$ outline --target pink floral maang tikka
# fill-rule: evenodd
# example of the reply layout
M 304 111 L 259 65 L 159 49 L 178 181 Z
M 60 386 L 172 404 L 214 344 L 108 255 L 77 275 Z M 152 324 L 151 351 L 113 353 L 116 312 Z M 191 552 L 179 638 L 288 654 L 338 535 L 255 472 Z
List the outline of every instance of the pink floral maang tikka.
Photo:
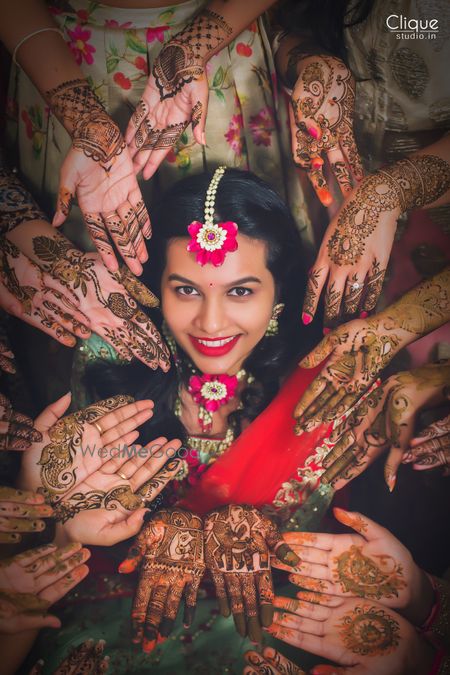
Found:
M 217 168 L 210 183 L 206 194 L 204 216 L 204 223 L 197 221 L 193 221 L 187 228 L 190 235 L 191 239 L 187 247 L 187 251 L 196 253 L 196 261 L 202 266 L 208 263 L 218 266 L 222 265 L 227 253 L 234 251 L 239 247 L 236 238 L 238 227 L 236 223 L 230 221 L 219 223 L 214 223 L 215 198 L 219 183 L 225 172 L 226 167 L 222 166 Z

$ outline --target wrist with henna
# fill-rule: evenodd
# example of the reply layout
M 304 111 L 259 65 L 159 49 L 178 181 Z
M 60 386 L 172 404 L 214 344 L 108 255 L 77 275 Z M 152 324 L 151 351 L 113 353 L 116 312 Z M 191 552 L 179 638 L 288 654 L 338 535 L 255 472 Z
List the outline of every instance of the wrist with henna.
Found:
M 66 81 L 54 89 L 46 91 L 46 97 L 52 110 L 64 126 L 72 138 L 73 147 L 80 150 L 88 157 L 99 163 L 108 171 L 111 166 L 115 157 L 121 153 L 125 147 L 125 142 L 118 127 L 109 116 L 98 98 L 85 79 Z
M 4 235 L 9 232 L 22 223 L 27 221 L 39 219 L 42 220 L 49 220 L 15 174 L 8 170 L 0 168 L 0 235 Z
M 173 97 L 188 83 L 198 79 L 203 75 L 206 60 L 221 47 L 222 43 L 231 35 L 233 31 L 224 18 L 215 12 L 205 9 L 196 17 L 163 48 L 155 62 L 153 69 L 153 74 L 162 100 Z

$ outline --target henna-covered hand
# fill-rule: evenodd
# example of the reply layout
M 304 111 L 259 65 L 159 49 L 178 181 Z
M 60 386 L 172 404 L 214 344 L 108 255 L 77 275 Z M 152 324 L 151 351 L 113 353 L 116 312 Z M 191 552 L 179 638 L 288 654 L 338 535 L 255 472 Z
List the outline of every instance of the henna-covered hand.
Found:
M 327 282 L 325 298 L 325 324 L 336 322 L 341 312 L 351 316 L 361 309 L 367 313 L 374 309 L 380 295 L 399 216 L 408 209 L 420 207 L 434 202 L 447 192 L 450 186 L 450 165 L 444 160 L 434 155 L 423 155 L 405 159 L 365 177 L 360 184 L 349 196 L 327 228 L 316 260 L 310 272 L 303 308 L 303 323 L 310 323 L 315 314 L 321 293 Z
M 328 596 L 357 597 L 374 600 L 387 607 L 394 608 L 415 625 L 420 626 L 426 619 L 433 605 L 433 588 L 427 576 L 415 563 L 409 551 L 387 530 L 365 516 L 335 508 L 334 515 L 339 522 L 355 530 L 358 534 L 340 534 L 288 532 L 283 535 L 284 540 L 289 544 L 301 561 L 294 570 L 274 560 L 271 566 L 291 572 L 289 578 L 292 583 L 306 590 L 306 598 L 300 592 L 296 598 L 308 600 L 308 593 L 323 593 Z M 287 607 L 283 600 L 274 604 L 282 609 Z
M 275 604 L 283 609 L 276 610 L 273 624 L 267 629 L 271 635 L 293 646 L 338 663 L 343 669 L 333 666 L 315 666 L 312 671 L 315 675 L 330 675 L 335 672 L 362 675 L 382 674 L 399 675 L 406 673 L 428 673 L 433 659 L 433 651 L 428 644 L 407 621 L 393 611 L 373 601 L 338 598 L 332 607 L 288 598 L 276 597 Z
M 0 308 L 0 371 L 10 374 L 15 374 L 16 370 L 14 362 L 14 354 L 11 350 L 7 333 L 5 324 L 6 318 L 6 314 Z
M 355 320 L 341 326 L 327 335 L 300 363 L 300 367 L 311 368 L 318 366 L 325 358 L 329 357 L 323 369 L 307 389 L 295 409 L 294 416 L 297 420 L 296 432 L 300 433 L 306 429 L 311 430 L 322 422 L 335 420 L 347 411 L 369 387 L 380 372 L 400 349 L 450 320 L 450 267 L 446 267 L 443 271 L 431 278 L 423 281 L 393 304 L 378 314 L 364 320 Z
M 12 634 L 26 630 L 44 627 L 60 628 L 60 622 L 57 617 L 47 614 L 48 608 L 65 595 L 85 577 L 89 570 L 85 563 L 91 555 L 87 549 L 81 548 L 81 544 L 74 544 L 58 549 L 54 544 L 45 546 L 26 551 L 11 558 L 2 560 L 0 564 L 0 633 Z
M 298 558 L 283 540 L 275 525 L 255 508 L 245 505 L 228 505 L 209 513 L 205 520 L 205 560 L 214 582 L 219 603 L 219 608 L 223 616 L 228 616 L 232 613 L 238 633 L 243 637 L 248 635 L 252 641 L 261 642 L 262 636 L 261 628 L 271 625 L 273 614 L 273 590 L 270 566 L 270 552 L 289 565 L 293 567 L 298 563 Z
M 335 427 L 330 438 L 337 442 L 323 462 L 325 468 L 332 467 L 336 462 L 341 463 L 346 456 L 357 456 L 361 458 L 350 478 L 356 477 L 386 449 L 390 449 L 385 466 L 385 479 L 390 492 L 395 488 L 397 471 L 408 450 L 414 431 L 417 413 L 424 408 L 438 404 L 445 400 L 444 390 L 450 379 L 450 362 L 443 364 L 431 364 L 409 371 L 401 372 L 387 379 L 381 386 L 370 393 L 365 400 L 358 404 L 345 420 Z M 337 480 L 334 488 L 341 489 L 348 481 L 336 474 Z
M 104 656 L 105 640 L 98 640 L 96 644 L 93 639 L 90 639 L 71 649 L 68 655 L 60 664 L 52 675 L 101 675 L 107 671 L 109 667 L 109 656 Z M 39 675 L 45 662 L 41 662 L 36 664 L 28 675 Z
M 61 167 L 57 208 L 53 224 L 60 227 L 69 214 L 71 200 L 76 196 L 90 235 L 108 269 L 118 271 L 118 264 L 110 238 L 132 272 L 139 275 L 142 271 L 142 265 L 148 258 L 144 237 L 150 237 L 151 229 L 149 217 L 136 178 L 130 153 L 117 125 L 108 115 L 86 80 L 67 81 L 45 94 L 54 113 L 61 121 L 72 138 L 72 146 Z
M 0 241 L 0 307 L 10 314 L 41 330 L 67 346 L 74 346 L 76 342 L 76 337 L 87 338 L 90 334 L 90 320 L 79 310 L 80 304 L 75 294 L 56 278 L 42 270 L 27 257 L 11 242 L 6 237 Z
M 5 168 L 0 168 L 0 235 L 3 236 L 20 224 L 32 220 L 46 219 L 45 215 L 28 191 L 24 187 L 16 174 Z
M 255 651 L 249 651 L 244 654 L 245 661 L 249 664 L 243 669 L 243 675 L 307 675 L 304 671 L 292 661 L 271 647 L 265 647 L 261 654 Z
M 0 451 L 11 450 L 25 450 L 29 448 L 33 442 L 38 442 L 42 440 L 42 435 L 38 430 L 34 429 L 33 420 L 26 415 L 16 412 L 12 407 L 11 403 L 4 395 L 0 393 Z
M 0 486 L 0 543 L 19 543 L 22 538 L 21 533 L 39 532 L 45 529 L 46 525 L 44 518 L 48 518 L 53 515 L 53 511 L 52 507 L 46 504 L 43 495 L 29 491 L 19 490 L 5 486 Z
M 413 463 L 414 470 L 427 470 L 442 467 L 445 476 L 450 475 L 450 414 L 446 417 L 433 423 L 423 430 L 418 433 L 418 436 L 412 439 L 408 450 L 403 456 L 402 463 Z
M 140 567 L 140 576 L 132 608 L 133 642 L 138 644 L 142 642 L 144 652 L 150 653 L 157 644 L 158 635 L 166 638 L 172 630 L 183 594 L 185 599 L 184 623 L 187 628 L 193 621 L 199 585 L 205 569 L 204 555 L 203 522 L 200 517 L 188 511 L 175 508 L 170 510 L 160 510 L 150 521 L 146 523 L 128 552 L 127 558 L 120 564 L 119 571 L 123 573 L 129 573 Z
M 137 302 L 147 307 L 154 307 L 158 305 L 158 299 L 146 287 L 125 268 L 113 274 L 103 266 L 96 254 L 86 254 L 77 250 L 63 237 L 59 235 L 55 238 L 39 236 L 33 238 L 33 251 L 40 265 L 74 293 L 78 300 L 81 308 L 90 318 L 92 330 L 113 346 L 121 358 L 129 360 L 134 356 L 154 370 L 159 366 L 166 372 L 169 368 L 169 352 L 160 335 L 147 315 L 139 309 Z
M 295 46 L 291 51 L 289 57 L 290 69 L 295 65 L 297 77 L 291 97 L 291 106 L 289 110 L 293 161 L 305 169 L 319 199 L 326 206 L 331 203 L 332 197 L 323 172 L 324 157 L 326 158 L 343 194 L 348 194 L 352 189 L 354 180 L 358 182 L 363 178 L 363 170 L 353 131 L 353 125 L 355 94 L 355 83 L 352 74 L 342 60 L 330 55 L 309 55 L 301 54 L 301 48 Z
M 200 144 L 205 145 L 204 130 L 205 126 L 209 93 L 205 65 L 212 52 L 218 51 L 222 43 L 232 33 L 232 29 L 220 15 L 208 9 L 204 9 L 180 32 L 164 45 L 155 61 L 145 90 L 131 118 L 125 137 L 134 160 L 136 172 L 142 169 L 144 178 L 149 179 L 167 155 L 189 123 L 191 123 L 195 140 Z

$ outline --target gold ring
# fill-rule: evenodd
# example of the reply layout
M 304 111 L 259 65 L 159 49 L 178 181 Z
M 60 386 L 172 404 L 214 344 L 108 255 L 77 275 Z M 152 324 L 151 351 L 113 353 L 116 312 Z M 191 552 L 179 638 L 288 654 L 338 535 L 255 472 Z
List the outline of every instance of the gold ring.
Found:
M 102 428 L 98 422 L 94 421 L 93 424 L 95 426 L 101 436 L 104 433 L 102 429 Z
M 124 480 L 128 480 L 127 476 L 126 476 L 122 473 L 118 471 L 116 472 L 118 476 Z

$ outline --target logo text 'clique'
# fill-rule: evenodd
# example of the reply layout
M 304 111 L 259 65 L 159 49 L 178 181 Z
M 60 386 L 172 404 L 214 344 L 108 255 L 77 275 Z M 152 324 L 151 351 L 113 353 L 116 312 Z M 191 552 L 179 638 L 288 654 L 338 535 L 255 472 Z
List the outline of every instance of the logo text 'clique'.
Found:
M 386 18 L 386 26 L 392 31 L 412 31 L 416 32 L 423 31 L 438 31 L 438 19 L 423 19 L 409 18 L 402 15 L 392 14 Z

